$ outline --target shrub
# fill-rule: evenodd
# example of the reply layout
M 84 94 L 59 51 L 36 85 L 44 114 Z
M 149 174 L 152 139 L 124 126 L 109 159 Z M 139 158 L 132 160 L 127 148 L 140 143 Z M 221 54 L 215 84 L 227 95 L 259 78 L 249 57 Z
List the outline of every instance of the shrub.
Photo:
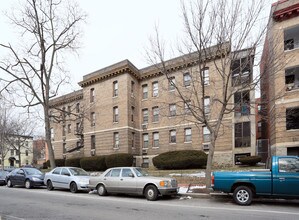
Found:
M 252 166 L 256 165 L 257 163 L 261 161 L 262 158 L 259 156 L 248 156 L 246 157 L 242 157 L 238 159 L 243 165 L 247 165 Z
M 126 166 L 132 166 L 133 162 L 133 156 L 131 154 L 123 153 L 117 153 L 119 154 L 114 154 L 108 155 L 105 157 L 105 161 L 107 168 L 115 167 Z
M 107 169 L 105 161 L 105 156 L 95 156 L 93 157 L 87 157 L 81 158 L 80 163 L 81 167 L 85 170 L 90 171 L 103 171 Z
M 80 167 L 80 159 L 82 158 L 68 158 L 70 159 L 66 159 L 65 162 L 65 166 L 76 167 Z
M 200 168 L 206 166 L 207 160 L 207 156 L 205 152 L 197 150 L 182 150 L 178 151 L 172 151 L 163 153 L 153 158 L 153 163 L 156 168 L 161 169 L 185 169 Z
M 57 167 L 65 166 L 65 159 L 55 159 L 55 163 Z

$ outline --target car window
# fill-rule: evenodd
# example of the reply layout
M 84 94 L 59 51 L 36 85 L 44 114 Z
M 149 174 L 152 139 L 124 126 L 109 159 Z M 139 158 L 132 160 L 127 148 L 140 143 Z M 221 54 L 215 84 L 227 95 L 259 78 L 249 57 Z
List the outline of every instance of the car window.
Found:
M 280 158 L 279 161 L 279 172 L 291 172 L 291 173 L 295 172 L 299 172 L 299 159 L 295 158 Z
M 88 176 L 89 174 L 84 170 L 80 168 L 69 168 L 69 169 L 72 174 L 72 175 L 77 176 Z
M 134 171 L 138 177 L 147 176 L 148 176 L 148 173 L 144 170 L 140 168 L 134 168 Z
M 121 169 L 113 169 L 111 172 L 111 177 L 119 177 L 120 175 L 120 173 Z
M 61 168 L 57 168 L 51 173 L 56 174 L 60 174 Z
M 41 175 L 42 174 L 41 171 L 37 170 L 39 169 L 35 169 L 31 168 L 33 169 L 24 169 L 25 173 L 28 175 Z
M 106 175 L 105 173 L 105 177 L 110 177 L 112 171 L 110 170 Z
M 122 169 L 122 177 L 131 177 L 129 176 L 133 174 L 131 170 L 132 169 L 127 168 L 123 168 L 125 169 Z
M 62 168 L 61 173 L 61 175 L 70 176 L 70 175 L 69 171 L 65 168 Z

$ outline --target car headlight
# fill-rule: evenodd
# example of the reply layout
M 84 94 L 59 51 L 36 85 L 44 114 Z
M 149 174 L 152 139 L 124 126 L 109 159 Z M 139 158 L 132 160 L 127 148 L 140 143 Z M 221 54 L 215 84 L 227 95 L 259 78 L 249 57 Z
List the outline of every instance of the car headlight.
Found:
M 89 183 L 89 180 L 87 179 L 79 179 L 79 181 L 78 181 L 80 185 L 85 185 Z
M 159 183 L 161 187 L 171 187 L 171 185 L 170 181 L 166 180 L 162 181 L 159 182 L 161 183 Z
M 36 177 L 32 177 L 32 180 L 35 181 L 40 181 L 42 180 Z

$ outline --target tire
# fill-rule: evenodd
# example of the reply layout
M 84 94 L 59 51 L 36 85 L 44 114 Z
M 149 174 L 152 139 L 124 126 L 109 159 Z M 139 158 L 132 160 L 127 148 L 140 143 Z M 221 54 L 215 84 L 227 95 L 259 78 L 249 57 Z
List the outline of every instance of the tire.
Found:
M 9 188 L 13 187 L 13 186 L 10 179 L 8 179 L 7 182 L 7 187 L 11 187 Z
M 32 185 L 29 179 L 28 179 L 26 180 L 25 181 L 25 188 L 28 189 L 32 188 Z
M 47 190 L 51 191 L 52 190 L 54 189 L 53 185 L 50 179 L 49 181 L 48 179 L 47 184 Z
M 251 204 L 253 195 L 252 190 L 250 187 L 244 186 L 240 186 L 236 188 L 233 193 L 233 198 L 236 204 L 241 205 L 246 206 Z
M 70 192 L 74 193 L 78 192 L 77 184 L 75 182 L 71 182 L 70 187 Z
M 108 194 L 106 189 L 104 185 L 100 184 L 97 188 L 97 192 L 99 196 L 107 196 L 107 194 Z
M 150 185 L 146 187 L 144 192 L 144 196 L 145 196 L 147 200 L 152 201 L 153 201 L 157 200 L 158 196 L 158 191 L 156 187 L 152 185 Z

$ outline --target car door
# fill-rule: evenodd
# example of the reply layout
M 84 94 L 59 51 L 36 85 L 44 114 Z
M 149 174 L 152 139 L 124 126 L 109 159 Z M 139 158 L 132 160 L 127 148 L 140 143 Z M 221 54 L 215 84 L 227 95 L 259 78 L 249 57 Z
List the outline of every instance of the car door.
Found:
M 9 174 L 9 178 L 12 184 L 15 185 L 17 184 L 17 172 L 21 169 L 16 169 L 14 170 Z
M 273 194 L 279 195 L 292 196 L 299 196 L 299 158 L 297 157 L 282 157 L 278 159 L 278 173 L 273 175 Z
M 59 181 L 61 185 L 61 188 L 64 188 L 69 189 L 69 187 L 71 179 L 71 175 L 67 168 L 63 168 L 62 167 L 61 172 L 59 176 Z
M 107 173 L 104 178 L 103 181 L 106 186 L 107 191 L 110 192 L 119 192 L 118 186 L 121 170 L 121 168 L 114 168 L 110 170 L 111 171 Z
M 16 175 L 14 177 L 15 185 L 24 185 L 25 178 L 26 176 L 24 175 L 26 175 L 24 170 L 23 169 L 19 169 L 16 173 Z
M 118 188 L 119 188 L 119 192 L 131 194 L 133 194 L 137 193 L 136 184 L 136 178 L 134 174 L 130 168 L 123 168 L 121 172 L 121 175 L 119 179 L 119 183 Z
M 57 187 L 59 188 L 61 187 L 60 178 L 59 178 L 60 176 L 61 168 L 57 167 L 59 168 L 55 168 L 50 175 L 49 179 L 51 180 L 53 187 Z

